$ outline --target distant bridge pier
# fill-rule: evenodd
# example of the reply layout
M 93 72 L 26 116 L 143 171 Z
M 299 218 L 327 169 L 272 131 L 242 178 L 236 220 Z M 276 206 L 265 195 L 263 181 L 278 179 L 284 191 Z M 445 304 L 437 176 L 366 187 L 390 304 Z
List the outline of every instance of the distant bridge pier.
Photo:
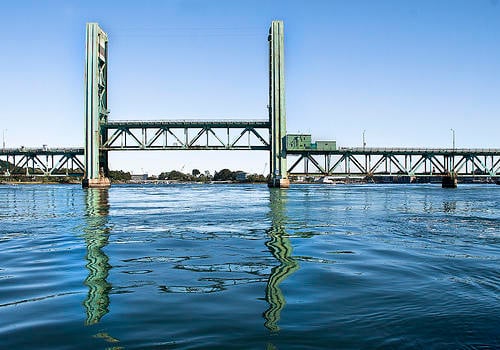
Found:
M 284 64 L 284 28 L 283 21 L 273 21 L 271 25 L 268 38 L 269 44 L 270 63 L 269 78 L 269 103 L 268 107 L 269 111 L 271 147 L 270 154 L 270 176 L 269 187 L 289 188 L 290 184 L 288 177 L 285 145 L 286 127 Z
M 107 108 L 107 73 L 108 51 L 108 39 L 106 33 L 101 29 L 97 23 L 87 23 L 86 30 L 86 58 L 85 81 L 85 137 L 84 156 L 85 172 L 82 187 L 110 187 L 108 160 L 108 154 L 107 150 L 102 150 L 101 145 L 105 144 L 107 140 L 107 132 L 104 127 L 106 125 L 109 112 Z

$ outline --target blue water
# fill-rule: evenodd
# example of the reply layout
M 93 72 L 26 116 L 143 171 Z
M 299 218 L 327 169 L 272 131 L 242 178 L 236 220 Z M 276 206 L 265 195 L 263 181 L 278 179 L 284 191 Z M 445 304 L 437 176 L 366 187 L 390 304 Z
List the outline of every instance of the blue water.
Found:
M 214 185 L 114 186 L 109 190 L 83 190 L 77 185 L 0 185 L 0 349 L 359 349 L 363 348 L 430 349 L 500 349 L 500 185 L 462 185 L 456 190 L 420 184 L 416 185 L 295 185 L 288 190 L 270 190 L 264 185 Z

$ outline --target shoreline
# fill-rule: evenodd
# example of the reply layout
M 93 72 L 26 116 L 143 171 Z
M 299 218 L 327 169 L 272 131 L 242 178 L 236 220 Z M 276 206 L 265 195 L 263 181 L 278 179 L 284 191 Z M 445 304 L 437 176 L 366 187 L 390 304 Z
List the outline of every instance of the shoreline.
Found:
M 111 185 L 188 185 L 192 184 L 201 185 L 222 185 L 226 184 L 239 185 L 267 185 L 267 182 L 255 182 L 221 181 L 202 182 L 190 181 L 158 181 L 153 180 L 140 182 L 128 181 L 122 181 L 112 182 Z M 350 181 L 326 182 L 322 182 L 314 181 L 310 182 L 304 181 L 290 182 L 290 184 L 297 185 L 325 185 L 329 186 L 350 185 L 407 185 L 430 184 L 440 185 L 442 181 L 416 182 L 401 182 L 395 181 L 391 182 L 381 181 L 383 182 L 361 181 Z M 68 182 L 46 181 L 0 181 L 0 186 L 37 185 L 77 185 L 81 186 L 81 182 Z M 458 184 L 466 185 L 500 185 L 500 182 L 490 181 L 470 181 L 458 182 Z

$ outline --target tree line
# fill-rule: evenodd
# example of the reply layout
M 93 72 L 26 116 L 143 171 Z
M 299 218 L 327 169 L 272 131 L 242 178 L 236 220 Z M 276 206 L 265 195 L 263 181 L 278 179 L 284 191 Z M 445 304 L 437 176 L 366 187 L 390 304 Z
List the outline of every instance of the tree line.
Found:
M 215 172 L 213 176 L 206 170 L 203 174 L 197 169 L 193 169 L 191 173 L 187 174 L 176 170 L 174 170 L 167 172 L 163 172 L 158 176 L 158 180 L 185 181 L 205 182 L 214 181 L 229 181 L 252 182 L 266 182 L 267 178 L 260 174 L 247 174 L 242 171 L 232 171 L 226 168 Z M 245 173 L 245 176 L 241 175 Z

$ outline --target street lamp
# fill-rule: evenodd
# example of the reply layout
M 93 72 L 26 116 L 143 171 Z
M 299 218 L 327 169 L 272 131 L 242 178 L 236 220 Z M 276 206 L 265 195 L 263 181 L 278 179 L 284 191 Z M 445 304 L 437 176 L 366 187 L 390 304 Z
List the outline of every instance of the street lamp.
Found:
M 7 130 L 8 129 L 3 129 L 3 149 L 5 149 L 5 133 Z
M 363 130 L 362 136 L 363 140 L 363 149 L 365 149 L 366 145 L 365 138 L 365 134 L 366 130 Z
M 453 169 L 454 171 L 455 165 L 455 154 L 454 156 L 455 148 L 455 130 L 452 128 L 449 129 L 452 131 L 452 152 L 453 152 L 451 156 L 451 169 Z

